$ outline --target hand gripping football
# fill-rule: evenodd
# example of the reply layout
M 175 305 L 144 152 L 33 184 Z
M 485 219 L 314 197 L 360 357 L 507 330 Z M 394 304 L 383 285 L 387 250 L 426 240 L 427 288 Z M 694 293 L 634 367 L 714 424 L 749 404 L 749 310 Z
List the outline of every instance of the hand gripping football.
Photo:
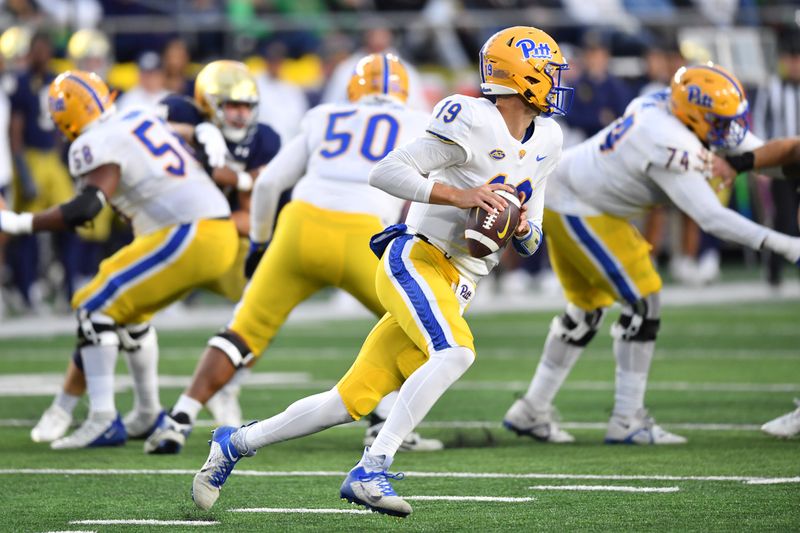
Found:
M 490 212 L 478 207 L 471 208 L 466 222 L 465 237 L 470 255 L 477 258 L 484 257 L 501 249 L 507 244 L 513 235 L 519 223 L 520 211 L 521 204 L 517 194 L 502 190 L 498 190 L 494 193 L 504 198 L 509 205 L 501 212 L 494 210 Z

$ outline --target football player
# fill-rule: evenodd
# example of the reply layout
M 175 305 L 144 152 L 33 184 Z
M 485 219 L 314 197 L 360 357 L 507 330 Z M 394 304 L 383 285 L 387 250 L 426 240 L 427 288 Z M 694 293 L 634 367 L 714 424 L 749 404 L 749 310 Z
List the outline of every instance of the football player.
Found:
M 0 231 L 15 235 L 46 231 L 66 231 L 89 223 L 108 202 L 132 224 L 135 240 L 101 263 L 99 272 L 71 301 L 79 322 L 77 350 L 85 372 L 90 402 L 89 418 L 73 434 L 51 442 L 51 448 L 60 449 L 123 444 L 127 433 L 116 410 L 113 389 L 115 364 L 119 349 L 137 353 L 140 358 L 157 360 L 157 334 L 149 323 L 150 316 L 195 288 L 215 281 L 233 266 L 239 242 L 226 200 L 186 147 L 157 116 L 146 110 L 132 110 L 117 114 L 107 86 L 96 74 L 72 70 L 58 76 L 50 86 L 47 102 L 53 121 L 71 143 L 69 151 L 70 172 L 83 182 L 82 189 L 72 200 L 40 213 L 0 211 Z M 155 371 L 144 385 L 157 390 Z
M 223 276 L 204 287 L 234 302 L 240 299 L 245 285 L 244 264 L 248 249 L 249 213 L 249 193 L 252 183 L 252 174 L 257 174 L 278 152 L 280 140 L 270 127 L 255 122 L 258 95 L 255 82 L 243 64 L 232 61 L 216 61 L 201 69 L 195 82 L 195 99 L 177 95 L 165 98 L 159 114 L 189 140 L 203 139 L 204 143 L 195 143 L 208 171 L 213 173 L 227 198 L 240 236 L 238 256 L 232 268 Z M 126 350 L 125 355 L 134 383 L 134 408 L 122 419 L 129 439 L 148 437 L 162 413 L 155 382 L 151 377 L 157 372 L 155 359 L 140 357 L 144 352 Z M 79 398 L 85 391 L 85 382 L 79 356 L 70 362 L 62 389 L 31 431 L 33 442 L 51 442 L 65 435 L 72 420 L 72 412 Z M 208 405 L 218 423 L 238 421 L 237 385 L 235 383 L 224 388 Z
M 366 247 L 370 237 L 385 225 L 399 221 L 404 202 L 368 185 L 369 171 L 392 149 L 413 139 L 424 131 L 427 115 L 406 108 L 408 89 L 406 68 L 395 55 L 368 55 L 359 63 L 349 86 L 350 104 L 326 104 L 307 112 L 301 124 L 301 133 L 290 142 L 258 180 L 255 188 L 251 230 L 252 252 L 245 267 L 253 277 L 227 328 L 210 340 L 190 386 L 144 445 L 147 453 L 179 453 L 202 406 L 233 376 L 236 369 L 246 367 L 264 352 L 292 310 L 300 303 L 322 288 L 333 286 L 347 291 L 379 317 L 386 311 L 375 293 L 374 276 L 377 260 Z M 441 449 L 441 443 L 412 434 L 405 436 L 404 448 L 418 450 Z M 273 225 L 281 191 L 294 186 L 292 200 L 281 212 L 273 235 Z M 367 438 L 376 433 L 381 420 L 375 420 Z
M 526 394 L 512 405 L 504 417 L 504 425 L 514 432 L 546 442 L 569 443 L 575 439 L 559 427 L 553 415 L 553 399 L 581 353 L 597 332 L 606 309 L 616 301 L 622 305 L 622 314 L 611 329 L 616 366 L 614 406 L 605 437 L 606 443 L 655 444 L 682 444 L 687 440 L 660 427 L 644 408 L 645 387 L 660 325 L 660 293 L 662 284 L 650 257 L 650 247 L 628 219 L 657 204 L 671 201 L 711 235 L 755 249 L 769 249 L 796 263 L 800 257 L 800 240 L 765 228 L 722 206 L 707 180 L 716 157 L 711 153 L 745 153 L 762 143 L 747 131 L 748 104 L 742 86 L 732 74 L 712 64 L 680 68 L 673 77 L 669 90 L 632 100 L 625 115 L 588 140 L 566 151 L 548 190 L 544 221 L 551 263 L 563 287 L 568 304 L 564 314 L 553 319 L 540 362 Z
M 412 201 L 406 224 L 391 226 L 371 239 L 371 247 L 381 258 L 374 280 L 381 305 L 388 310 L 370 333 L 352 367 L 332 390 L 299 400 L 275 417 L 240 428 L 220 427 L 213 432 L 210 456 L 193 481 L 193 499 L 200 508 L 209 509 L 219 497 L 219 490 L 240 458 L 253 455 L 258 448 L 356 420 L 371 412 L 383 396 L 399 388 L 399 396 L 380 432 L 341 485 L 340 497 L 375 511 L 405 517 L 413 510 L 392 488 L 388 469 L 405 435 L 412 431 L 438 399 L 471 365 L 475 357 L 472 332 L 461 314 L 474 296 L 476 284 L 498 264 L 500 250 L 480 259 L 469 256 L 464 235 L 469 207 L 504 210 L 507 202 L 494 190 L 519 191 L 524 206 L 512 240 L 519 254 L 532 255 L 540 244 L 545 181 L 561 156 L 562 132 L 550 115 L 566 113 L 565 99 L 572 92 L 559 84 L 560 74 L 567 66 L 557 43 L 545 33 L 532 27 L 515 27 L 500 31 L 489 39 L 480 52 L 481 91 L 489 98 L 472 98 L 457 94 L 446 98 L 436 106 L 427 126 L 428 134 L 390 153 L 371 172 L 370 183 L 392 195 Z

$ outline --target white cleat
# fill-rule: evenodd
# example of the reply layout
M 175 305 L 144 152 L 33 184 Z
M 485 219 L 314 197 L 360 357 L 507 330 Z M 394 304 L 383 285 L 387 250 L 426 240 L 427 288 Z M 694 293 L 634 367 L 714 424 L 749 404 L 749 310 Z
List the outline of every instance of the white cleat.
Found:
M 399 449 L 401 451 L 414 451 L 418 452 L 437 451 L 444 449 L 444 445 L 442 441 L 436 439 L 424 438 L 420 436 L 418 432 L 412 432 L 404 439 Z M 364 441 L 364 446 L 368 447 L 372 445 L 385 422 L 381 421 L 368 427 L 365 434 Z
M 686 438 L 667 431 L 657 424 L 645 409 L 640 409 L 633 417 L 625 418 L 613 414 L 609 422 L 605 439 L 605 443 L 612 444 L 664 445 L 686 444 Z
M 552 443 L 571 443 L 575 441 L 573 436 L 559 427 L 557 414 L 554 407 L 539 409 L 535 408 L 531 403 L 524 398 L 520 398 L 510 407 L 503 419 L 503 426 L 520 436 L 529 436 L 538 441 Z
M 75 449 L 91 447 L 120 446 L 126 442 L 127 436 L 122 420 L 118 413 L 90 413 L 89 418 L 72 434 L 52 442 L 50 447 L 57 450 L 64 449 Z
M 158 425 L 162 417 L 166 414 L 164 410 L 156 411 L 142 411 L 134 410 L 123 416 L 123 422 L 129 439 L 145 439 L 150 436 Z
M 238 427 L 242 425 L 242 411 L 239 401 L 240 385 L 234 385 L 226 384 L 206 402 L 205 407 L 209 410 L 218 426 L 231 426 Z
M 361 461 L 350 471 L 340 487 L 340 498 L 354 504 L 361 505 L 374 512 L 400 517 L 405 517 L 411 514 L 413 509 L 404 499 L 397 495 L 390 481 L 404 479 L 403 473 L 392 474 L 387 471 L 391 463 L 391 459 L 384 456 L 371 456 L 367 447 Z
M 59 406 L 53 404 L 43 413 L 40 419 L 31 431 L 30 435 L 33 442 L 41 443 L 52 442 L 64 436 L 67 432 L 72 421 L 72 415 Z
M 800 434 L 800 400 L 795 400 L 795 404 L 797 405 L 797 409 L 770 421 L 761 426 L 762 431 L 770 435 L 781 438 L 790 438 Z

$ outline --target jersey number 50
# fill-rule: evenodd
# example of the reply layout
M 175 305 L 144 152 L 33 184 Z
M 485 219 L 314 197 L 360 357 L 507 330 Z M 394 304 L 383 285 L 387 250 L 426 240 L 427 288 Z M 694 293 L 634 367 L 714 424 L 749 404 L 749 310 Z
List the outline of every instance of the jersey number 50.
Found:
M 169 142 L 165 141 L 160 144 L 156 145 L 147 135 L 148 130 L 155 124 L 149 120 L 145 120 L 133 130 L 133 133 L 142 143 L 155 157 L 160 158 L 166 155 L 170 154 L 174 156 L 175 160 L 164 167 L 165 171 L 174 176 L 179 177 L 185 176 L 185 160 L 178 150 L 173 146 Z
M 384 158 L 390 151 L 394 149 L 399 131 L 399 124 L 394 116 L 383 113 L 371 116 L 368 121 L 361 141 L 360 150 L 361 155 L 370 161 L 376 162 Z M 336 122 L 340 119 L 351 116 L 357 112 L 355 110 L 346 112 L 332 113 L 329 117 L 324 140 L 329 143 L 336 143 L 336 146 L 329 145 L 320 151 L 321 156 L 329 159 L 344 154 L 350 146 L 353 136 L 352 132 L 336 130 Z M 378 132 L 379 126 L 384 131 Z

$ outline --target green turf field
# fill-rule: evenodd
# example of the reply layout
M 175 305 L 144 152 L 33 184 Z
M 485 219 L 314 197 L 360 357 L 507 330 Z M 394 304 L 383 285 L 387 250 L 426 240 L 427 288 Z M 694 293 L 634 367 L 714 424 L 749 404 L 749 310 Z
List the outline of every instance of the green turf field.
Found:
M 0 494 L 3 531 L 266 531 L 288 530 L 349 531 L 389 529 L 421 531 L 649 530 L 662 531 L 800 530 L 800 440 L 778 441 L 760 433 L 756 426 L 790 410 L 800 391 L 800 303 L 678 307 L 665 310 L 659 346 L 652 370 L 648 406 L 661 424 L 689 438 L 689 445 L 671 448 L 639 448 L 601 444 L 613 397 L 613 360 L 607 320 L 593 346 L 584 354 L 557 400 L 565 425 L 579 440 L 574 445 L 544 445 L 512 435 L 500 427 L 502 416 L 517 394 L 524 390 L 534 370 L 552 312 L 471 317 L 479 356 L 474 366 L 431 412 L 420 431 L 444 440 L 450 449 L 437 453 L 397 455 L 394 467 L 408 475 L 394 487 L 414 505 L 414 514 L 404 520 L 369 514 L 312 513 L 306 509 L 356 510 L 337 498 L 343 475 L 360 456 L 364 425 L 336 428 L 315 436 L 262 449 L 256 457 L 241 461 L 212 512 L 197 511 L 189 496 L 192 474 L 205 461 L 209 426 L 198 427 L 181 456 L 145 456 L 138 440 L 120 448 L 55 452 L 29 441 L 29 429 L 52 398 L 49 393 L 25 397 L 4 395 L 0 401 L 0 448 L 2 455 Z M 371 324 L 360 321 L 287 326 L 254 372 L 279 372 L 280 384 L 244 388 L 242 402 L 246 417 L 265 418 L 302 396 L 328 388 L 346 370 Z M 71 337 L 0 340 L 0 392 L 15 382 L 35 391 L 39 378 L 14 374 L 59 374 L 71 352 Z M 160 334 L 164 376 L 190 376 L 209 331 Z M 198 521 L 193 525 L 103 525 L 92 520 Z M 650 488 L 661 492 L 635 492 L 572 490 L 584 486 Z M 470 501 L 414 499 L 423 496 L 507 498 L 511 501 Z M 162 401 L 168 405 L 176 399 L 180 388 L 162 388 Z M 122 411 L 132 404 L 127 391 L 117 397 Z M 274 512 L 235 512 L 259 508 Z M 777 484 L 775 478 L 795 478 Z

